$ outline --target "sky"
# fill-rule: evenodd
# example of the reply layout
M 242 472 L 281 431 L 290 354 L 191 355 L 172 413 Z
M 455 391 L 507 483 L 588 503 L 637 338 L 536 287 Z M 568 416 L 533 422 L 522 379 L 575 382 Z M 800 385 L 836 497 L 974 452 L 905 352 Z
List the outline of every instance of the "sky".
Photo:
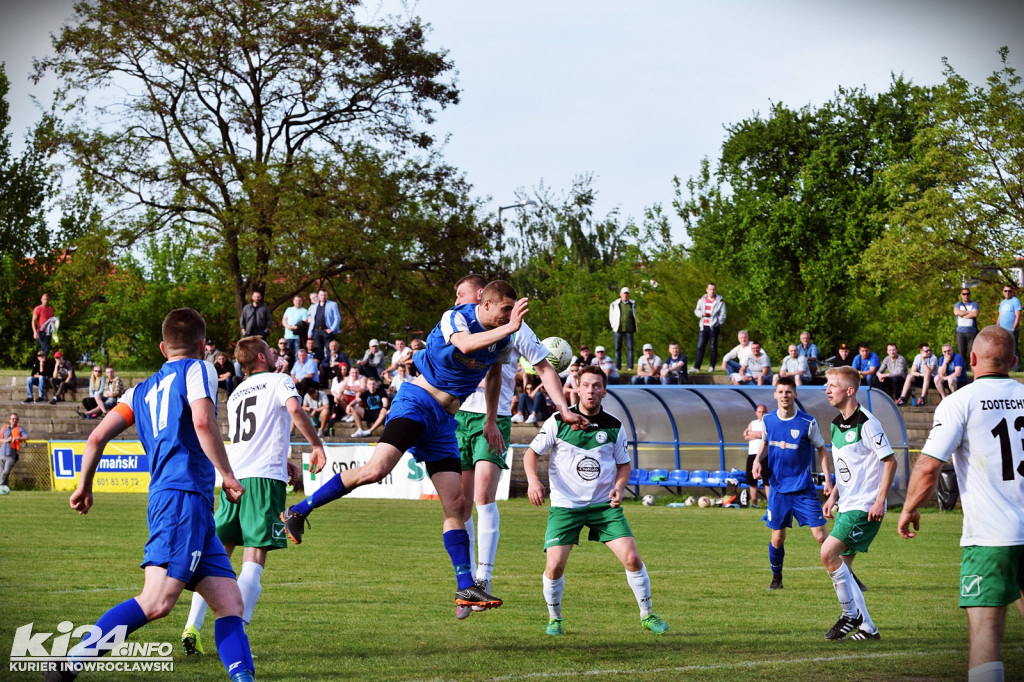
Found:
M 432 132 L 444 139 L 446 161 L 463 170 L 490 212 L 515 201 L 516 190 L 530 192 L 541 183 L 561 194 L 577 175 L 594 174 L 599 217 L 617 208 L 623 218 L 642 219 L 644 208 L 659 202 L 671 214 L 674 175 L 684 180 L 697 173 L 703 157 L 717 159 L 727 127 L 781 102 L 792 108 L 828 102 L 839 87 L 864 87 L 870 94 L 887 90 L 894 72 L 922 86 L 941 82 L 944 56 L 964 78 L 978 84 L 1000 66 L 997 48 L 1009 45 L 1011 63 L 1024 69 L 1024 2 L 925 0 L 797 0 L 753 1 L 635 0 L 629 3 L 604 0 L 518 0 L 512 4 L 471 0 L 426 0 L 404 7 L 431 24 L 430 46 L 446 49 L 458 72 L 461 103 L 438 113 Z M 53 81 L 34 87 L 27 80 L 32 58 L 48 53 L 50 36 L 71 14 L 71 0 L 0 1 L 0 55 L 11 81 L 12 130 L 18 139 L 39 116 L 29 94 L 47 103 Z M 371 13 L 386 13 L 401 7 L 391 0 L 367 3 Z M 684 239 L 679 219 L 673 219 L 673 237 Z

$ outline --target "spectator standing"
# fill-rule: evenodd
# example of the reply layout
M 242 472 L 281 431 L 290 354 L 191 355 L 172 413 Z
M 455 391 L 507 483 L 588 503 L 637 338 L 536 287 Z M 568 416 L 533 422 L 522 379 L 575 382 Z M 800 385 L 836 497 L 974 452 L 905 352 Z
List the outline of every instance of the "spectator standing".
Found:
M 749 494 L 750 506 L 758 508 L 758 479 L 753 476 L 753 466 L 762 445 L 764 428 L 763 418 L 767 411 L 765 404 L 758 404 L 755 409 L 755 419 L 750 422 L 743 432 L 743 437 L 748 443 L 748 454 L 746 466 L 746 481 L 749 487 Z
M 312 338 L 318 351 L 322 351 L 340 328 L 340 314 L 337 302 L 328 300 L 327 291 L 321 288 L 317 293 L 317 304 L 307 310 L 308 316 L 308 327 L 307 338 Z
M 54 309 L 49 304 L 49 296 L 45 292 L 41 297 L 41 303 L 33 309 L 31 320 L 31 326 L 33 333 L 33 337 L 37 340 L 40 350 L 46 355 L 48 355 L 51 347 L 51 340 L 53 332 L 53 324 L 50 320 L 56 320 Z
M 710 343 L 709 371 L 713 371 L 718 355 L 718 340 L 720 329 L 726 318 L 726 307 L 722 296 L 716 293 L 716 287 L 715 283 L 709 283 L 706 288 L 706 294 L 699 298 L 694 310 L 695 316 L 699 318 L 699 333 L 697 354 L 693 371 L 699 373 L 706 346 Z
M 627 369 L 632 370 L 634 357 L 634 336 L 637 331 L 636 302 L 630 298 L 630 288 L 622 287 L 620 291 L 620 296 L 618 300 L 612 302 L 609 307 L 609 321 L 614 334 L 615 356 L 614 362 L 616 370 L 622 370 L 622 346 L 625 341 L 627 356 Z
M 267 305 L 262 302 L 262 293 L 254 290 L 251 295 L 251 304 L 244 307 L 240 315 L 239 322 L 242 338 L 253 336 L 260 336 L 265 340 L 269 335 L 269 330 L 272 323 L 271 313 Z
M 636 384 L 647 384 L 651 385 L 660 384 L 660 374 L 663 363 L 661 358 L 654 353 L 653 345 L 648 343 L 643 345 L 642 354 L 637 365 L 637 374 L 632 379 L 631 383 Z
M 742 362 L 749 357 L 751 350 L 749 335 L 746 330 L 741 330 L 737 333 L 738 345 L 731 349 L 723 358 L 722 367 L 722 371 L 729 375 L 739 372 Z
M 606 354 L 606 349 L 602 346 L 595 347 L 595 356 L 592 364 L 598 366 L 608 378 L 608 384 L 618 384 L 620 376 L 611 357 Z
M 1004 285 L 1002 292 L 1005 298 L 999 303 L 998 314 L 998 324 L 1013 335 L 1015 352 L 1017 359 L 1013 367 L 1013 371 L 1019 371 L 1020 365 L 1019 337 L 1022 308 L 1021 302 L 1015 295 L 1015 288 L 1010 285 Z
M 366 350 L 361 360 L 357 363 L 362 374 L 367 377 L 372 377 L 380 381 L 386 366 L 385 353 L 379 348 L 379 343 L 377 339 L 371 339 Z
M 836 356 L 830 360 L 833 367 L 846 366 L 852 366 L 853 360 L 853 356 L 851 348 L 844 342 L 839 345 Z
M 908 373 L 906 359 L 899 353 L 897 344 L 890 342 L 887 346 L 887 355 L 881 362 L 877 375 L 879 382 L 879 386 L 889 394 L 895 401 L 898 397 Z
M 296 356 L 299 346 L 308 335 L 308 324 L 307 319 L 309 315 L 307 308 L 303 306 L 304 300 L 302 295 L 296 294 L 293 298 L 293 305 L 285 310 L 282 317 L 282 325 L 284 329 L 284 340 L 292 362 Z
M 311 387 L 319 387 L 319 376 L 318 365 L 315 359 L 309 356 L 308 352 L 303 348 L 299 348 L 298 355 L 291 371 L 291 375 L 298 392 L 305 397 Z
M 817 375 L 819 360 L 819 350 L 816 344 L 811 342 L 811 334 L 807 331 L 802 331 L 799 336 L 800 342 L 797 347 L 799 356 L 806 358 L 808 367 L 812 378 Z
M 979 304 L 971 299 L 971 292 L 967 287 L 963 287 L 960 292 L 960 300 L 954 304 L 953 311 L 956 318 L 956 337 L 960 358 L 968 358 L 975 338 L 978 333 L 977 319 L 979 312 Z
M 48 358 L 44 351 L 40 350 L 36 352 L 36 358 L 30 365 L 31 373 L 26 382 L 27 398 L 22 402 L 26 403 L 39 402 L 44 402 L 44 395 L 54 370 L 54 363 L 52 359 Z M 33 400 L 32 393 L 33 387 L 36 388 L 38 397 Z
M 61 351 L 57 351 L 54 355 L 55 360 L 54 369 L 52 376 L 52 383 L 54 391 L 50 401 L 51 406 L 64 401 L 64 393 L 70 389 L 74 393 L 77 389 L 77 383 L 73 363 L 65 359 Z
M 0 427 L 0 494 L 4 495 L 9 494 L 9 475 L 13 467 L 19 458 L 21 446 L 28 438 L 28 433 L 20 423 L 20 416 L 12 411 L 9 416 L 8 423 Z
M 938 368 L 938 361 L 932 354 L 929 344 L 921 344 L 919 353 L 914 359 L 904 385 L 901 395 L 896 404 L 901 406 L 906 404 L 907 397 L 911 392 L 914 385 L 919 383 L 922 388 L 921 397 L 912 403 L 917 406 L 922 406 L 926 404 L 928 390 L 933 381 Z
M 808 367 L 806 358 L 799 355 L 797 346 L 794 344 L 788 347 L 788 353 L 780 365 L 780 371 L 777 375 L 773 376 L 772 384 L 775 385 L 780 377 L 792 376 L 797 386 L 810 382 L 811 376 Z
M 945 398 L 947 394 L 951 394 L 957 390 L 959 384 L 963 381 L 965 368 L 963 359 L 961 355 L 953 351 L 951 344 L 945 343 L 942 347 L 942 355 L 935 378 L 935 385 L 940 397 Z
M 662 384 L 688 384 L 687 356 L 681 353 L 678 342 L 671 342 L 669 345 L 669 356 L 663 364 L 660 372 Z
M 878 355 L 871 351 L 869 344 L 865 343 L 860 343 L 858 347 L 858 354 L 853 360 L 851 365 L 861 378 L 861 383 L 869 387 L 878 387 L 878 380 L 876 374 L 880 365 Z
M 759 343 L 752 341 L 750 354 L 741 365 L 739 372 L 731 375 L 732 383 L 736 385 L 753 384 L 760 386 L 767 385 L 772 385 L 772 372 L 770 360 L 765 352 L 763 352 Z

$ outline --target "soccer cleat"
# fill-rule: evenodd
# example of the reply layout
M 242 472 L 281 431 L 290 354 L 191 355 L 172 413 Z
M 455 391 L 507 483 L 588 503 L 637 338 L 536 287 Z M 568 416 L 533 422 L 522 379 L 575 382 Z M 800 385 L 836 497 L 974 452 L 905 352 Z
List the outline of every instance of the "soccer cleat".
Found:
M 491 590 L 491 580 L 489 579 L 480 581 L 476 581 L 475 585 L 485 593 L 490 594 Z M 485 607 L 479 606 L 473 606 L 472 609 L 474 611 L 481 611 L 485 610 Z
M 243 670 L 235 673 L 231 675 L 230 682 L 255 682 L 254 673 L 247 670 Z
M 471 615 L 475 608 L 456 604 L 455 611 L 456 619 L 461 620 L 468 618 L 470 614 Z
M 833 641 L 844 638 L 847 634 L 859 628 L 863 621 L 863 614 L 858 614 L 855 618 L 851 618 L 844 615 L 840 617 L 834 626 L 825 633 L 824 639 Z
M 196 655 L 202 655 L 205 653 L 201 643 L 200 634 L 198 630 L 193 626 L 189 625 L 185 629 L 182 635 L 181 640 L 182 645 L 187 656 Z
M 782 578 L 781 574 L 774 574 L 768 590 L 778 590 L 783 589 L 783 585 Z
M 301 544 L 304 530 L 304 526 L 310 526 L 306 516 L 293 511 L 290 509 L 286 509 L 280 514 L 280 518 L 284 525 L 285 532 L 292 541 L 296 544 Z
M 859 629 L 845 639 L 850 640 L 858 641 L 869 640 L 880 640 L 880 632 L 876 629 L 875 633 L 869 632 L 863 629 Z
M 868 591 L 868 587 L 850 570 L 851 574 L 861 592 L 865 592 Z
M 641 625 L 655 634 L 659 635 L 668 631 L 669 627 L 662 619 L 655 614 L 652 613 L 641 620 Z
M 503 601 L 487 593 L 478 584 L 474 584 L 464 589 L 457 591 L 455 595 L 455 601 L 457 605 L 473 607 L 479 606 L 483 609 L 496 608 L 502 605 Z
M 558 636 L 563 634 L 562 624 L 563 620 L 562 618 L 555 618 L 550 620 L 545 629 L 545 633 L 550 636 Z

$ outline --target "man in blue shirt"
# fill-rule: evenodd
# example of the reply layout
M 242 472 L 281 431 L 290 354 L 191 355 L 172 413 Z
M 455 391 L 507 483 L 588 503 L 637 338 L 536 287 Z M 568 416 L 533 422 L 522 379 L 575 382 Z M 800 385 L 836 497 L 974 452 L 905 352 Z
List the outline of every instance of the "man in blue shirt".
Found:
M 817 376 L 819 352 L 817 345 L 811 342 L 811 334 L 807 331 L 802 331 L 799 336 L 800 342 L 797 347 L 798 357 L 805 357 L 807 360 L 808 368 L 812 377 Z
M 942 347 L 942 353 L 935 379 L 935 386 L 941 398 L 956 391 L 960 384 L 964 382 L 965 364 L 961 355 L 954 352 L 951 344 L 945 343 Z
M 290 373 L 293 380 L 299 393 L 303 395 L 312 387 L 319 387 L 319 367 L 315 358 L 309 355 L 308 351 L 304 348 L 300 348 L 296 359 Z
M 782 574 L 786 532 L 795 517 L 799 524 L 810 526 L 815 540 L 820 544 L 826 539 L 825 520 L 811 473 L 815 451 L 820 456 L 826 496 L 831 493 L 829 460 L 824 441 L 814 417 L 796 408 L 796 385 L 792 377 L 783 377 L 777 382 L 774 395 L 779 409 L 763 416 L 763 441 L 757 458 L 752 467 L 752 479 L 764 478 L 768 492 L 767 513 L 763 518 L 771 532 L 769 559 L 773 577 L 768 590 L 783 589 Z
M 880 361 L 876 353 L 872 352 L 868 343 L 860 343 L 858 349 L 859 349 L 858 356 L 853 359 L 852 366 L 858 373 L 861 379 L 861 383 L 870 387 L 880 387 L 879 381 L 876 375 L 880 365 Z
M 457 422 L 454 416 L 462 403 L 485 378 L 488 412 L 484 435 L 498 453 L 506 449 L 496 419 L 501 380 L 501 365 L 508 361 L 512 345 L 511 335 L 519 330 L 528 308 L 528 298 L 516 299 L 516 291 L 507 282 L 495 281 L 484 287 L 479 303 L 457 305 L 446 313 L 428 336 L 425 351 L 414 354 L 414 362 L 420 374 L 414 380 L 403 385 L 390 409 L 382 435 L 367 464 L 338 473 L 308 498 L 286 510 L 281 516 L 286 532 L 295 543 L 301 543 L 306 518 L 313 510 L 345 495 L 360 486 L 380 481 L 392 471 L 406 451 L 423 463 L 440 499 L 443 515 L 443 543 L 454 567 L 457 583 L 455 605 L 485 609 L 501 606 L 502 602 L 474 583 L 471 567 L 469 536 L 463 520 L 464 499 L 462 491 L 461 460 L 456 435 Z M 586 428 L 587 418 L 567 411 L 564 419 L 576 428 Z
M 998 324 L 1005 329 L 1013 334 L 1015 351 L 1018 356 L 1012 371 L 1019 371 L 1020 365 L 1019 339 L 1022 308 L 1021 302 L 1015 295 L 1015 288 L 1010 285 L 1005 285 L 1002 291 L 1004 298 L 999 305 L 999 317 Z
M 230 502 L 236 503 L 245 491 L 232 471 L 216 419 L 216 374 L 211 364 L 202 360 L 206 330 L 204 319 L 190 307 L 171 311 L 163 321 L 161 351 L 168 360 L 155 375 L 128 390 L 90 435 L 83 457 L 80 483 L 70 498 L 71 508 L 85 515 L 93 504 L 92 484 L 105 444 L 134 424 L 148 458 L 151 473 L 148 513 L 149 536 L 144 553 L 145 584 L 142 593 L 108 610 L 96 623 L 102 644 L 80 644 L 68 654 L 69 663 L 77 663 L 119 647 L 124 637 L 152 620 L 168 615 L 184 589 L 199 591 L 216 614 L 215 639 L 218 653 L 234 682 L 253 681 L 254 665 L 242 619 L 242 599 L 229 558 L 216 534 L 213 516 L 215 469 L 222 474 L 222 489 Z M 46 680 L 72 679 L 72 672 L 55 670 L 47 673 Z

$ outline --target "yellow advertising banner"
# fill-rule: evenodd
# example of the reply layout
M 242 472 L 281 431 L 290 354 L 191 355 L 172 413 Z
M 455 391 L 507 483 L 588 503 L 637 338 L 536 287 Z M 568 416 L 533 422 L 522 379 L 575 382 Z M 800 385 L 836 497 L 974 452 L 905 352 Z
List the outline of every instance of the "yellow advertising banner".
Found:
M 116 492 L 147 493 L 150 480 L 150 471 L 147 457 L 139 441 L 115 441 L 108 443 L 101 458 L 94 481 L 93 492 Z M 83 453 L 86 445 L 86 441 L 50 441 L 49 447 L 52 488 L 56 491 L 72 492 L 76 489 L 80 476 Z

